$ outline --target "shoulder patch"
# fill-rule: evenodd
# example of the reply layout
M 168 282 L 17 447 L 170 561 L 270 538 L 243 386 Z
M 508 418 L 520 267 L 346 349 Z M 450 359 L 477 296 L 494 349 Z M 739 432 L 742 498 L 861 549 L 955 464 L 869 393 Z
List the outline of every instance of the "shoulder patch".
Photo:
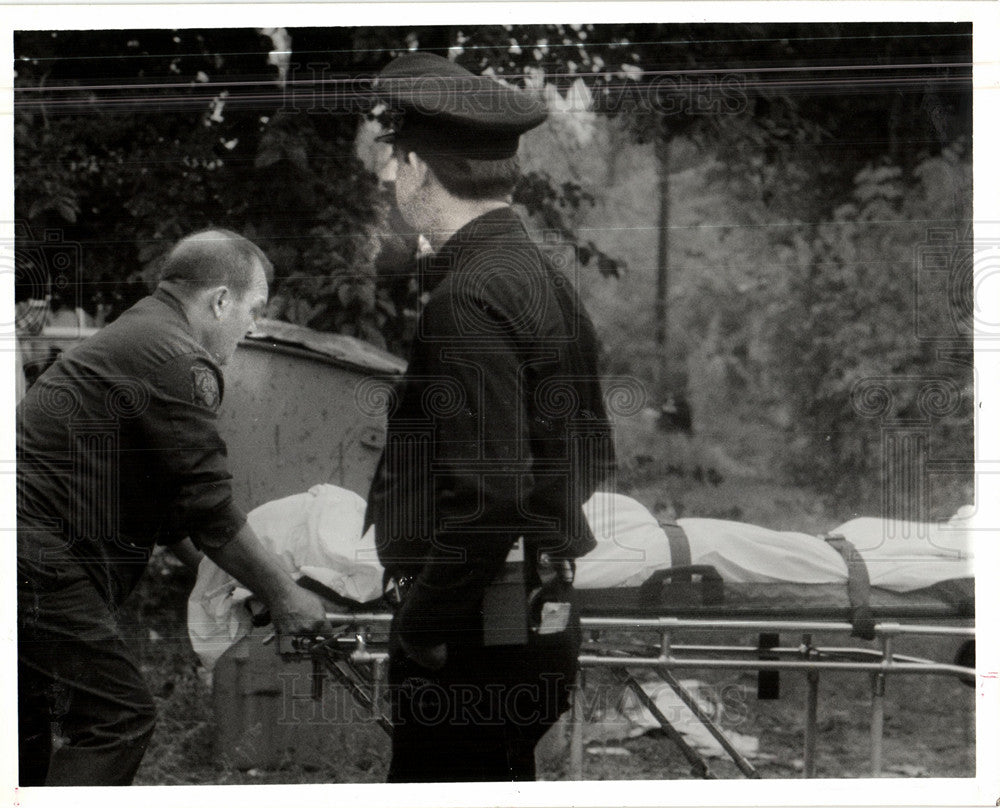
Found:
M 192 364 L 191 369 L 192 393 L 192 401 L 213 411 L 218 409 L 221 401 L 221 395 L 217 376 L 211 368 L 200 364 Z

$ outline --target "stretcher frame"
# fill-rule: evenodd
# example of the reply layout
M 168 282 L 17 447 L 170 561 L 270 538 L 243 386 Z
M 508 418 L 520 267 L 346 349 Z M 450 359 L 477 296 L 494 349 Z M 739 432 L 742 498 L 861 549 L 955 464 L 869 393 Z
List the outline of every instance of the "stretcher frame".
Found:
M 759 773 L 728 739 L 722 727 L 698 705 L 673 674 L 682 670 L 795 671 L 806 675 L 807 691 L 804 709 L 803 778 L 816 776 L 817 729 L 820 674 L 825 671 L 867 673 L 871 678 L 870 727 L 870 770 L 873 777 L 881 776 L 883 765 L 883 734 L 886 687 L 889 677 L 908 675 L 940 675 L 957 677 L 967 682 L 975 680 L 975 668 L 897 653 L 896 641 L 904 636 L 951 637 L 961 640 L 974 640 L 974 625 L 947 625 L 880 620 L 875 626 L 876 648 L 816 645 L 813 634 L 851 634 L 854 628 L 850 622 L 813 619 L 745 619 L 677 617 L 613 617 L 582 616 L 584 641 L 579 658 L 582 671 L 599 668 L 609 671 L 619 684 L 633 692 L 654 717 L 691 766 L 691 774 L 709 780 L 717 777 L 701 754 L 692 748 L 645 692 L 634 673 L 641 670 L 653 672 L 671 687 L 690 711 L 714 737 L 744 776 L 757 779 Z M 371 711 L 373 719 L 390 735 L 392 725 L 385 706 L 385 672 L 388 656 L 384 640 L 392 614 L 380 612 L 337 612 L 327 613 L 327 619 L 342 630 L 338 636 L 298 646 L 313 662 L 313 698 L 321 698 L 324 678 L 328 676 L 345 686 L 357 701 Z M 684 644 L 676 642 L 677 634 L 686 631 L 797 634 L 798 645 L 773 646 Z M 583 718 L 580 698 L 572 699 L 569 772 L 574 780 L 583 780 Z M 653 641 L 624 649 L 601 641 L 600 634 L 607 631 L 637 633 L 654 636 Z M 927 614 L 927 620 L 956 621 L 954 613 Z

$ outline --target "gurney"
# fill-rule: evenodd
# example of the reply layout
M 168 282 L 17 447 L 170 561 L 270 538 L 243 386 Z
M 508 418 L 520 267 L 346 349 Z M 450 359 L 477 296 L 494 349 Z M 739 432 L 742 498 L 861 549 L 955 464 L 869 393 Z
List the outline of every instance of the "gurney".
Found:
M 714 720 L 681 685 L 675 674 L 684 670 L 758 671 L 758 695 L 774 692 L 780 671 L 804 672 L 808 682 L 804 726 L 804 775 L 815 774 L 819 677 L 824 670 L 864 673 L 871 677 L 871 773 L 881 771 L 885 689 L 888 679 L 902 675 L 945 675 L 973 681 L 974 590 L 970 531 L 960 515 L 946 524 L 888 523 L 873 519 L 854 519 L 823 537 L 776 531 L 724 520 L 686 519 L 662 525 L 634 499 L 600 492 L 583 508 L 598 540 L 598 549 L 577 562 L 576 586 L 585 638 L 580 660 L 583 671 L 599 668 L 635 694 L 689 761 L 694 775 L 714 776 L 707 762 L 689 745 L 643 689 L 639 678 L 652 672 L 669 685 L 748 777 L 758 774 Z M 347 490 L 324 484 L 304 493 L 263 505 L 250 514 L 251 525 L 303 584 L 325 595 L 331 603 L 328 618 L 338 628 L 336 636 L 296 641 L 293 650 L 313 661 L 313 687 L 318 696 L 327 677 L 341 684 L 389 731 L 383 682 L 389 614 L 381 593 L 382 577 L 372 533 L 361 533 L 365 501 Z M 240 604 L 248 594 L 206 560 L 189 603 L 189 630 L 194 648 L 209 668 L 226 648 L 251 630 L 252 617 Z M 956 660 L 943 662 L 900 653 L 900 643 L 913 636 L 948 636 L 960 644 Z M 572 722 L 571 772 L 582 771 L 582 721 L 578 711 Z M 816 635 L 843 635 L 849 642 L 832 646 L 813 641 Z M 683 641 L 696 631 L 698 643 Z M 705 634 L 720 638 L 706 643 Z

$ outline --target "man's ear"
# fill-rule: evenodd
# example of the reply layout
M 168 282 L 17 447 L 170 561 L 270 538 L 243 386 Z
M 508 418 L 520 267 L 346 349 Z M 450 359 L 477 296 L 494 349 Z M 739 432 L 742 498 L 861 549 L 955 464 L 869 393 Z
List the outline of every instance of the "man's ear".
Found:
M 414 151 L 410 151 L 407 155 L 407 160 L 413 169 L 416 176 L 418 188 L 424 186 L 430 178 L 431 172 L 429 165 Z
M 227 286 L 220 286 L 210 290 L 209 302 L 214 315 L 217 319 L 222 317 L 232 301 L 232 295 Z

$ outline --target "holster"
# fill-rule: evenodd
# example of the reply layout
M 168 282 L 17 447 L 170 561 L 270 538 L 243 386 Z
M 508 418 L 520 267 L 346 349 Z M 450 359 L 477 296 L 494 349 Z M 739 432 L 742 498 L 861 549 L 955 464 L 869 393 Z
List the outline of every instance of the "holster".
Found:
M 534 637 L 560 633 L 566 629 L 572 615 L 572 586 L 576 568 L 570 559 L 557 559 L 525 550 L 525 541 L 522 536 L 513 545 L 499 574 L 484 592 L 482 612 L 483 642 L 485 646 L 509 645 L 520 646 L 528 645 Z

